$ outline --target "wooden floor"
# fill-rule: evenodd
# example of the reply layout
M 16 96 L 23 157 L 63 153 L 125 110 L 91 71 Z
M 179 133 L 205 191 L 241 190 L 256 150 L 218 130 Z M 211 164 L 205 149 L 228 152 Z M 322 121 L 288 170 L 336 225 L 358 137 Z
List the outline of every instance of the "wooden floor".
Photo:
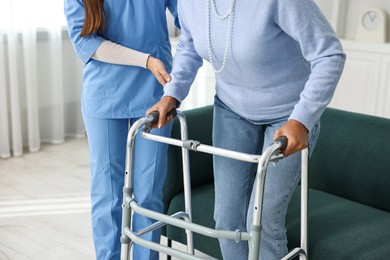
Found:
M 0 159 L 0 259 L 23 260 L 29 259 L 40 260 L 82 260 L 95 259 L 91 233 L 89 188 L 90 182 L 88 151 L 86 139 L 71 139 L 63 144 L 43 146 L 41 151 L 36 153 L 26 153 L 20 157 L 3 160 Z M 184 249 L 183 245 L 174 243 L 175 248 Z M 166 256 L 161 255 L 160 259 L 165 259 Z

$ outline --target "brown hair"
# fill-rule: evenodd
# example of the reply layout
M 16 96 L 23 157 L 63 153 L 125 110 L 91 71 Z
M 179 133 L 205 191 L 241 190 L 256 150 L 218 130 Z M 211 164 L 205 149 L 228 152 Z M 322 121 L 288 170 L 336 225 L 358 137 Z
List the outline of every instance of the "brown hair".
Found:
M 104 0 L 83 0 L 84 4 L 84 8 L 85 16 L 83 27 L 80 36 L 87 36 L 97 31 L 104 31 L 105 27 L 104 12 L 103 5 L 104 7 Z

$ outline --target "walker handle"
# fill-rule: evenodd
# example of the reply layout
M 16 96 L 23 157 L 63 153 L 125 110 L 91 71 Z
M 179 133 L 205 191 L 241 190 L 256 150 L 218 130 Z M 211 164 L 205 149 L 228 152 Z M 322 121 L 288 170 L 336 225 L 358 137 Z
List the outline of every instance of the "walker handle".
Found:
M 150 116 L 152 119 L 151 124 L 157 124 L 159 119 L 159 111 L 153 111 L 151 112 L 150 112 L 148 116 Z M 168 117 L 168 116 L 172 115 L 174 119 L 175 116 L 176 118 L 177 112 L 176 108 L 174 108 L 168 112 L 166 116 Z
M 280 145 L 280 149 L 279 147 L 280 152 L 282 152 L 286 149 L 288 142 L 288 140 L 286 136 L 281 136 L 274 140 L 274 143 L 279 143 Z

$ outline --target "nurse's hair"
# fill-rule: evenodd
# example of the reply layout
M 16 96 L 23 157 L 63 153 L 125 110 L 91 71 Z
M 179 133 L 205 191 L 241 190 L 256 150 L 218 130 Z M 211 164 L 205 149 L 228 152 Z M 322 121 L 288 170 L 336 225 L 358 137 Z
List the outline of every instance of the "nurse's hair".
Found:
M 103 7 L 104 5 L 104 0 L 83 0 L 84 4 L 84 9 L 85 15 L 84 22 L 80 36 L 84 37 L 89 35 L 98 31 L 103 32 L 105 28 L 104 11 Z

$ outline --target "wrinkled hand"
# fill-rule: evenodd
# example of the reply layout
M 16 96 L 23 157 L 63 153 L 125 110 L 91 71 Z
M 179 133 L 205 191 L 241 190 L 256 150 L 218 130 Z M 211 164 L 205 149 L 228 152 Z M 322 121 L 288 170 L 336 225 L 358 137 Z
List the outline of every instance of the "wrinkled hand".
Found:
M 294 120 L 290 120 L 276 131 L 274 135 L 274 140 L 279 137 L 283 135 L 287 137 L 288 141 L 286 149 L 283 151 L 283 155 L 286 157 L 294 153 L 304 149 L 308 147 L 308 130 L 303 124 L 298 121 Z
M 158 81 L 162 86 L 166 86 L 164 85 L 172 79 L 166 70 L 164 65 L 162 61 L 156 58 L 155 58 L 150 55 L 147 60 L 146 66 L 154 75 Z
M 146 113 L 147 115 L 153 111 L 158 111 L 159 113 L 159 119 L 157 125 L 151 125 L 151 127 L 154 127 L 161 128 L 167 124 L 171 119 L 172 121 L 173 116 L 171 115 L 167 117 L 167 113 L 173 109 L 176 108 L 177 101 L 174 97 L 168 96 L 166 96 L 162 98 L 162 99 L 149 109 L 148 109 Z

